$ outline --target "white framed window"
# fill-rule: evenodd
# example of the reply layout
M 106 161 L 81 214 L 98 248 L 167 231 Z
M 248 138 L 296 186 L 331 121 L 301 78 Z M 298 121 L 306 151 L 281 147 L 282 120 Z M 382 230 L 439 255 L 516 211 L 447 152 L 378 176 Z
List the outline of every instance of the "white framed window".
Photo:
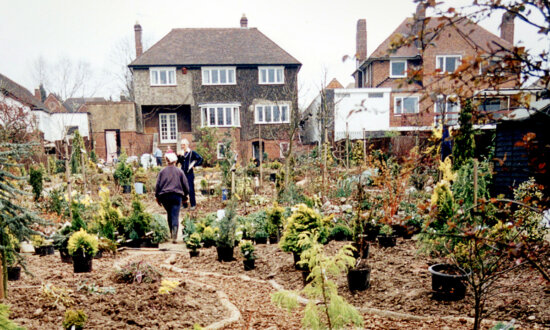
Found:
M 480 62 L 479 67 L 479 74 L 482 75 L 492 76 L 496 75 L 500 76 L 504 75 L 506 68 L 506 63 L 503 59 L 496 57 L 487 58 Z
M 201 113 L 201 123 L 202 127 L 240 127 L 240 112 L 239 110 L 240 104 L 206 104 L 200 105 Z
M 418 113 L 419 111 L 419 98 L 416 96 L 398 96 L 394 98 L 394 114 L 399 114 Z
M 462 56 L 460 55 L 439 55 L 441 56 L 436 56 L 436 70 L 439 70 L 439 73 L 451 73 L 455 71 L 459 66 L 462 60 Z
M 260 104 L 255 106 L 255 124 L 266 124 L 289 123 L 290 121 L 290 104 L 277 104 Z
M 225 157 L 225 144 L 223 143 L 218 143 L 217 146 L 217 159 L 224 159 Z
M 201 67 L 202 75 L 202 85 L 236 85 L 236 67 Z
M 159 113 L 159 119 L 160 141 L 162 143 L 168 143 L 177 142 L 177 114 L 173 113 Z
M 176 86 L 176 67 L 158 67 L 149 69 L 150 73 L 150 82 L 151 86 Z
M 285 158 L 285 155 L 288 153 L 289 149 L 289 142 L 281 142 L 279 148 L 280 146 L 280 158 Z
M 266 66 L 264 67 L 258 67 L 259 78 L 259 84 L 284 84 L 284 66 Z
M 438 95 L 437 97 L 437 101 L 435 105 L 435 113 L 456 113 L 460 112 L 460 102 L 457 96 L 455 95 L 451 95 L 447 96 L 444 101 L 444 95 Z
M 390 78 L 399 78 L 406 77 L 407 67 L 407 61 L 405 60 L 391 60 L 390 63 Z

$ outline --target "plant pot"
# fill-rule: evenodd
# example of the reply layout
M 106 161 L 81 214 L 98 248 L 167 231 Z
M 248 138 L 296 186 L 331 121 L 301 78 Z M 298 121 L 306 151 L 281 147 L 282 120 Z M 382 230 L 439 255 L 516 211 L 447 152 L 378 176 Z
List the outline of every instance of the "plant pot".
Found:
M 8 266 L 7 273 L 8 281 L 15 281 L 20 280 L 21 272 L 21 267 L 19 266 Z
M 97 259 L 98 259 L 102 258 L 103 252 L 103 250 L 98 250 L 98 251 L 94 257 L 92 258 Z
M 466 290 L 466 286 L 465 282 L 471 273 L 450 264 L 436 264 L 429 267 L 429 271 L 432 275 L 432 283 L 433 297 L 438 300 L 453 301 L 460 300 L 465 297 Z
M 55 253 L 55 250 L 53 245 L 46 245 L 44 246 L 36 247 L 35 250 L 35 254 L 42 256 L 51 255 Z
M 257 244 L 266 244 L 267 242 L 267 237 L 258 237 L 260 238 L 255 238 L 256 245 Z
M 209 248 L 215 245 L 213 241 L 204 241 L 203 243 L 203 247 L 205 248 Z
M 249 271 L 255 269 L 255 259 L 246 259 L 244 260 L 243 261 L 244 269 L 245 271 Z
M 404 237 L 407 232 L 407 228 L 403 225 L 399 224 L 396 224 L 391 226 L 393 230 L 395 235 L 399 237 Z
M 312 279 L 310 278 L 308 278 L 310 274 L 310 271 L 308 270 L 305 270 L 301 271 L 304 286 L 311 282 Z
M 81 273 L 90 272 L 92 271 L 92 267 L 93 257 L 92 255 L 73 255 L 73 263 L 74 273 Z
M 126 193 L 131 193 L 132 188 L 131 185 L 124 185 L 122 186 L 123 190 L 123 193 L 128 194 Z
M 72 258 L 69 254 L 67 249 L 60 249 L 59 251 L 62 263 L 71 263 L 73 262 Z
M 358 258 L 367 259 L 369 255 L 369 253 L 370 243 L 366 242 L 364 242 L 362 248 L 362 250 L 360 247 L 358 243 L 352 243 L 352 246 L 356 249 L 353 253 L 354 258 Z
M 294 265 L 296 270 L 307 270 L 308 268 L 308 266 L 306 265 L 301 265 L 297 263 L 301 260 L 301 254 L 296 252 L 291 252 L 293 253 Z
M 269 175 L 269 179 L 271 182 L 275 182 L 276 180 L 276 173 L 270 173 Z
M 159 248 L 159 243 L 157 242 L 152 242 L 152 240 L 150 239 L 143 239 L 141 242 L 140 247 L 149 248 Z
M 190 250 L 189 252 L 190 256 L 190 258 L 197 257 L 199 256 L 200 252 L 201 251 L 196 250 L 194 251 Z
M 377 235 L 379 245 L 382 247 L 392 247 L 396 246 L 397 236 L 397 235 L 386 236 L 384 235 L 379 235 L 378 237 Z
M 367 267 L 359 268 L 349 269 L 347 275 L 348 287 L 350 291 L 363 291 L 370 287 L 369 286 L 370 274 L 371 270 L 370 266 L 365 266 Z
M 201 189 L 200 191 L 202 195 L 209 195 L 209 191 L 205 189 Z
M 130 240 L 125 242 L 121 245 L 128 247 L 137 248 L 141 247 L 142 241 L 143 243 L 142 239 L 132 239 Z
M 234 248 L 232 247 L 216 247 L 217 252 L 218 256 L 218 261 L 223 262 L 221 261 L 229 262 L 234 260 L 233 256 L 233 252 Z
M 140 182 L 135 182 L 134 185 L 134 187 L 136 194 L 143 194 L 144 192 L 144 183 Z
M 277 244 L 279 240 L 277 236 L 270 236 L 269 239 L 269 243 L 272 244 Z
M 378 225 L 368 225 L 365 231 L 366 236 L 366 240 L 374 242 L 374 240 L 375 242 L 378 235 L 380 228 L 380 226 Z

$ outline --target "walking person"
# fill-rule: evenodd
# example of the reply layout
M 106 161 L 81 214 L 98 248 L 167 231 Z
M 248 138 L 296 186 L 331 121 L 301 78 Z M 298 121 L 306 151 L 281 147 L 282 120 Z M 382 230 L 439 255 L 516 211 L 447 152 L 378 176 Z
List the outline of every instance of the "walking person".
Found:
M 162 166 L 162 158 L 163 154 L 160 148 L 158 147 L 154 150 L 153 156 L 156 158 L 157 166 Z
M 176 242 L 179 224 L 179 214 L 182 203 L 185 209 L 187 202 L 187 197 L 189 194 L 189 188 L 186 176 L 185 175 L 182 170 L 175 166 L 178 159 L 175 153 L 165 153 L 165 159 L 167 166 L 161 170 L 158 176 L 155 191 L 155 196 L 158 204 L 163 206 L 167 213 L 167 218 L 173 244 Z
M 186 138 L 181 141 L 182 148 L 182 152 L 178 153 L 178 159 L 177 164 L 181 164 L 181 168 L 185 174 L 189 187 L 189 198 L 191 209 L 194 210 L 196 206 L 195 192 L 194 185 L 194 174 L 193 167 L 202 165 L 203 159 L 197 152 L 190 149 L 189 142 Z

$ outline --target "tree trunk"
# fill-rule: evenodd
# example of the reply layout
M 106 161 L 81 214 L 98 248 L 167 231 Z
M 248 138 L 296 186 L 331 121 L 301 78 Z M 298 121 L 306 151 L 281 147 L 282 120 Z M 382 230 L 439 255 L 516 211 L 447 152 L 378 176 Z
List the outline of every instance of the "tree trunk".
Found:
M 70 177 L 70 170 L 68 144 L 69 142 L 67 136 L 65 139 L 65 164 L 66 170 L 67 190 L 68 197 L 69 211 L 69 218 L 72 219 L 72 212 L 71 208 L 72 202 L 72 189 Z

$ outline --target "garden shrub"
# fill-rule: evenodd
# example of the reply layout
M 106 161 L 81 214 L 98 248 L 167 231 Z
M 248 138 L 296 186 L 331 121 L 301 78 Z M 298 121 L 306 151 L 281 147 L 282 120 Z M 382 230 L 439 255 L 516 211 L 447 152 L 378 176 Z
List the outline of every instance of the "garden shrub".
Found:
M 153 214 L 151 217 L 150 230 L 153 232 L 152 237 L 152 243 L 160 243 L 164 242 L 168 240 L 170 236 L 169 229 L 167 221 L 163 215 L 159 214 Z
M 4 304 L 0 304 L 0 329 L 11 330 L 24 330 L 25 328 L 19 326 L 9 319 L 10 310 L 9 306 Z
M 137 262 L 131 262 L 123 266 L 119 269 L 115 271 L 114 276 L 114 280 L 119 283 L 126 283 L 131 284 L 135 282 L 140 283 L 154 283 L 160 280 L 162 274 L 155 268 L 151 265 L 143 261 Z
M 40 199 L 43 188 L 43 170 L 40 168 L 36 169 L 31 167 L 30 169 L 29 178 L 29 183 L 32 187 L 33 192 L 34 196 L 34 200 L 37 201 Z
M 53 189 L 48 193 L 48 197 L 47 208 L 49 211 L 54 212 L 59 215 L 63 215 L 64 216 L 69 214 L 68 209 L 68 201 L 64 197 L 63 189 L 59 188 L 57 189 Z
M 293 214 L 289 217 L 282 237 L 279 245 L 284 252 L 291 252 L 300 253 L 308 247 L 304 246 L 299 246 L 300 234 L 307 232 L 311 233 L 316 232 L 318 233 L 318 241 L 323 244 L 327 242 L 329 233 L 328 224 L 331 218 L 324 218 L 317 212 L 303 204 L 299 204 Z
M 339 224 L 334 226 L 330 232 L 329 237 L 329 239 L 334 240 L 348 240 L 351 236 L 352 238 L 352 232 L 350 228 L 349 227 L 342 224 Z
M 96 236 L 87 233 L 84 229 L 80 229 L 80 230 L 72 234 L 69 239 L 67 247 L 70 255 L 95 255 L 98 251 L 98 240 Z
M 225 247 L 230 248 L 235 246 L 236 219 L 236 212 L 235 210 L 236 206 L 234 201 L 230 201 L 227 206 L 225 210 L 225 214 L 223 218 L 219 222 L 219 230 L 217 234 L 216 241 L 216 247 Z
M 135 195 L 132 202 L 132 212 L 124 221 L 124 233 L 125 237 L 133 240 L 143 238 L 147 232 L 149 232 L 151 228 L 152 218 L 151 214 L 145 212 L 144 207 L 138 195 Z
M 88 317 L 84 311 L 82 310 L 76 310 L 68 309 L 70 310 L 66 310 L 62 324 L 62 325 L 65 329 L 69 329 L 74 326 L 75 329 L 83 329 L 83 328 L 86 323 L 88 319 Z
M 267 230 L 270 237 L 279 237 L 281 230 L 283 226 L 285 209 L 281 207 L 275 202 L 272 208 L 271 208 L 266 212 L 267 218 Z
M 518 224 L 518 229 L 525 238 L 530 241 L 542 241 L 549 230 L 547 226 L 542 223 L 543 213 L 534 211 L 531 207 L 536 208 L 540 208 L 544 200 L 544 196 L 540 185 L 537 185 L 533 177 L 528 180 L 520 184 L 514 192 L 514 200 L 519 201 L 525 205 L 519 205 L 513 214 L 513 221 Z

